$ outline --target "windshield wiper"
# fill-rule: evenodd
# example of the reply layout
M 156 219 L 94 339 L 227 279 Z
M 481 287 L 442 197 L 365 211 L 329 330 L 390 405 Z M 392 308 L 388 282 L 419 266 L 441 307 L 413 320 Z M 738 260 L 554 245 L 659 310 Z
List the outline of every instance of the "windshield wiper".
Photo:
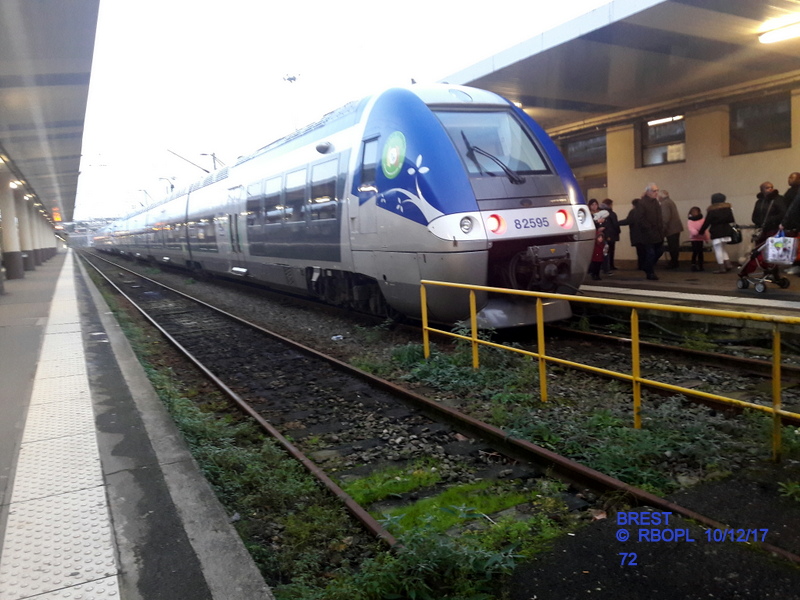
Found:
M 483 175 L 483 170 L 473 151 L 473 147 L 468 140 L 466 135 L 462 129 L 461 133 L 462 137 L 467 149 L 467 153 L 466 155 L 476 166 L 478 170 L 479 174 Z
M 476 146 L 472 146 L 471 150 L 488 158 L 496 163 L 508 177 L 511 182 L 515 184 L 521 184 L 525 182 L 525 178 L 515 172 L 506 165 L 498 158 L 490 153 Z
M 477 153 L 490 159 L 498 165 L 508 177 L 513 184 L 521 184 L 525 182 L 525 178 L 515 172 L 502 162 L 499 158 L 484 150 L 476 146 L 471 145 L 468 141 L 463 131 L 461 133 L 468 150 L 467 155 L 477 165 L 480 172 L 483 172 L 478 161 L 473 154 Z

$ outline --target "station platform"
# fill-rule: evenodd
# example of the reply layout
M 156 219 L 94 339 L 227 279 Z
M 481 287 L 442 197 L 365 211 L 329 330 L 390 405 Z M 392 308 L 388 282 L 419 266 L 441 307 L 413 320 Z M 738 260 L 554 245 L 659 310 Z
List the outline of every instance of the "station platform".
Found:
M 619 268 L 610 275 L 602 274 L 600 282 L 586 278 L 580 289 L 584 295 L 655 303 L 687 305 L 713 309 L 800 317 L 800 275 L 784 275 L 790 282 L 790 287 L 783 289 L 773 284 L 768 284 L 766 293 L 756 292 L 753 286 L 741 290 L 737 288 L 738 275 L 736 265 L 729 273 L 719 274 L 712 273 L 718 267 L 713 263 L 706 263 L 704 271 L 696 272 L 691 271 L 689 261 L 679 264 L 678 269 L 667 269 L 663 258 L 657 265 L 655 270 L 658 280 L 647 280 L 643 272 L 636 269 L 635 261 L 616 261 Z
M 23 278 L 5 281 L 5 293 L 0 296 L 0 545 L 0 596 L 3 600 L 100 599 L 145 600 L 243 600 L 274 598 L 197 466 L 100 295 L 71 251 L 62 251 Z

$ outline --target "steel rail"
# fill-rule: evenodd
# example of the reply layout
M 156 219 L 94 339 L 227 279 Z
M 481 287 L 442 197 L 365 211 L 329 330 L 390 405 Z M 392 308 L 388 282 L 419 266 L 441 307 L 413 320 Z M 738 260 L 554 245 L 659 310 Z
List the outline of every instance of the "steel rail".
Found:
M 730 354 L 722 354 L 690 348 L 640 340 L 640 348 L 653 350 L 658 352 L 673 353 L 684 353 L 701 359 L 711 365 L 728 364 L 734 362 L 757 376 L 772 377 L 772 365 L 770 361 L 759 359 L 741 357 Z M 577 337 L 594 338 L 611 343 L 630 344 L 630 337 L 618 336 L 590 331 L 585 331 L 564 326 L 547 324 L 546 329 Z M 800 379 L 800 366 L 788 364 L 781 364 L 781 370 L 784 377 Z

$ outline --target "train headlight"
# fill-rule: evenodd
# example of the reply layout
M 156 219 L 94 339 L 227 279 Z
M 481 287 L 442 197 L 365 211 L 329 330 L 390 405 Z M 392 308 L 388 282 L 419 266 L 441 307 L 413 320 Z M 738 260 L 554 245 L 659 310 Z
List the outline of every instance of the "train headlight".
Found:
M 502 216 L 495 214 L 491 214 L 487 219 L 486 223 L 487 227 L 492 233 L 497 234 L 502 234 L 506 232 L 507 226 L 505 220 Z
M 469 217 L 463 217 L 460 222 L 460 228 L 463 233 L 466 234 L 470 233 L 473 227 L 473 220 Z
M 585 209 L 580 207 L 577 211 L 577 217 L 579 224 L 583 225 L 587 218 L 587 213 Z

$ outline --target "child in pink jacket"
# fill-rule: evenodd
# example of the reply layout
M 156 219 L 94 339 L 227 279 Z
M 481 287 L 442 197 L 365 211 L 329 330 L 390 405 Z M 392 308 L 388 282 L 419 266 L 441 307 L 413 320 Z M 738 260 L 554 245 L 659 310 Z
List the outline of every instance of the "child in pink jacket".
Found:
M 710 240 L 710 234 L 708 230 L 701 234 L 700 231 L 704 223 L 704 217 L 699 207 L 691 207 L 688 217 L 687 228 L 690 233 L 690 237 L 692 249 L 691 266 L 691 271 L 703 271 L 704 253 L 704 243 Z

